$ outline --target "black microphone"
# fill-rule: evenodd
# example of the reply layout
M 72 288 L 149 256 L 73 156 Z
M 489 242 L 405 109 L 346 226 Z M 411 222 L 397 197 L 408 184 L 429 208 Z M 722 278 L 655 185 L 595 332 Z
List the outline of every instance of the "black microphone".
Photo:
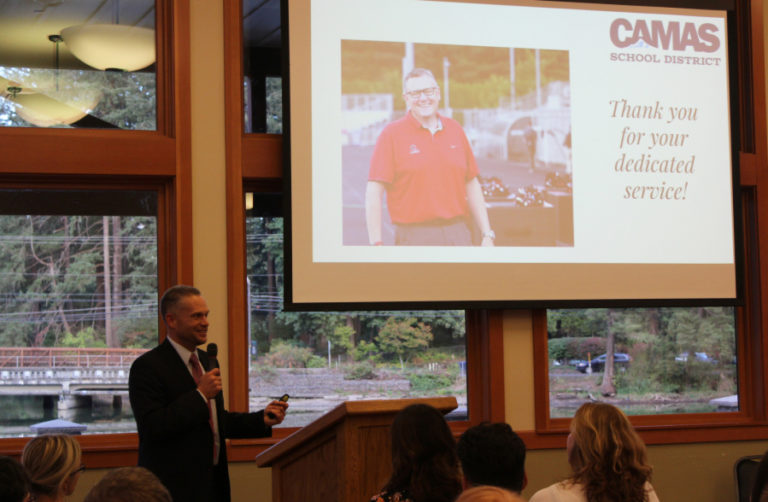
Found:
M 214 368 L 220 368 L 217 358 L 218 352 L 218 348 L 216 343 L 209 343 L 206 350 L 208 356 Z

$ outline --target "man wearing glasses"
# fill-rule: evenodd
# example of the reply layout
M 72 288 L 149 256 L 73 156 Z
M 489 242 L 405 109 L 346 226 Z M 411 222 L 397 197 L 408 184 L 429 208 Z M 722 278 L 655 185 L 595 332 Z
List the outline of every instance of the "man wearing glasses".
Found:
M 403 82 L 403 94 L 407 110 L 405 117 L 386 126 L 377 141 L 372 157 L 366 191 L 366 220 L 370 245 L 382 245 L 382 210 L 385 193 L 390 217 L 395 226 L 395 245 L 449 245 L 472 246 L 472 235 L 468 225 L 468 216 L 472 217 L 480 232 L 482 246 L 492 246 L 496 236 L 490 227 L 487 210 L 479 181 L 477 164 L 466 136 L 459 123 L 438 113 L 440 90 L 432 73 L 427 69 L 415 68 L 406 75 Z

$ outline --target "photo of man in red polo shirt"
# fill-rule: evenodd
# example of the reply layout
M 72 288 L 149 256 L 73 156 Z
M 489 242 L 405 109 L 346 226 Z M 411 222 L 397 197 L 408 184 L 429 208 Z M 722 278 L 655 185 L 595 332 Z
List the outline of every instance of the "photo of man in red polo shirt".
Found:
M 437 246 L 445 248 L 444 257 L 498 257 L 506 247 L 563 247 L 574 246 L 571 146 L 565 139 L 571 128 L 569 51 L 565 50 L 348 39 L 341 43 L 340 147 L 337 151 L 332 128 L 319 135 L 318 149 L 327 150 L 329 163 L 318 163 L 313 176 L 324 185 L 318 216 L 328 228 L 316 234 L 331 246 L 337 244 L 339 222 L 344 252 L 377 259 L 399 259 L 405 256 L 423 259 L 425 250 Z M 527 127 L 537 132 L 536 152 L 531 151 L 524 136 Z
M 371 160 L 365 195 L 365 208 L 369 245 L 382 245 L 382 215 L 385 195 L 390 218 L 395 228 L 395 245 L 473 246 L 470 224 L 470 217 L 480 231 L 482 246 L 493 246 L 495 235 L 491 228 L 481 186 L 477 178 L 478 172 L 476 160 L 464 131 L 458 122 L 437 112 L 441 97 L 440 89 L 432 72 L 422 68 L 414 68 L 403 78 L 403 96 L 407 109 L 406 116 L 387 125 L 377 139 Z

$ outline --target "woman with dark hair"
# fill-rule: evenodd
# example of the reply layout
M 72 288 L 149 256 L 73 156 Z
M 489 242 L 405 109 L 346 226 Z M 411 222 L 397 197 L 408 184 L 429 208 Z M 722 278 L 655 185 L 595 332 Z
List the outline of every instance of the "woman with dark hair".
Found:
M 620 409 L 605 403 L 585 403 L 577 411 L 571 423 L 571 431 L 567 443 L 568 460 L 572 470 L 571 476 L 563 482 L 556 483 L 535 493 L 529 502 L 658 502 L 658 498 L 650 483 L 652 468 L 647 462 L 645 445 L 637 434 L 626 416 Z
M 433 407 L 423 404 L 414 404 L 403 409 L 396 416 L 391 429 L 392 455 L 392 474 L 381 493 L 372 497 L 371 502 L 453 502 L 462 490 L 460 473 L 455 441 L 447 424 L 441 413 Z
M 27 475 L 20 463 L 11 457 L 5 456 L 0 456 L 0 501 L 5 502 L 29 502 L 29 480 Z

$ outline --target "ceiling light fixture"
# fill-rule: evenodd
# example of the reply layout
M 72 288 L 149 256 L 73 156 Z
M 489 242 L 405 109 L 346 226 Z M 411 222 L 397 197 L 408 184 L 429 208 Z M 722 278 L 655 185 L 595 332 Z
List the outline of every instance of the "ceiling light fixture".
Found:
M 51 35 L 47 38 L 55 44 L 55 68 L 51 87 L 30 85 L 15 81 L 11 81 L 0 77 L 0 96 L 9 100 L 13 105 L 15 113 L 29 123 L 41 127 L 49 127 L 73 124 L 87 115 L 95 108 L 102 96 L 100 91 L 93 89 L 77 89 L 69 82 L 65 85 L 60 85 L 59 52 L 59 44 L 62 38 L 58 35 Z
M 156 58 L 155 49 L 155 33 L 153 29 L 119 24 L 119 0 L 114 0 L 113 24 L 91 24 L 70 26 L 61 30 L 61 37 L 74 56 L 84 63 L 94 68 L 111 71 L 136 71 L 144 68 L 154 63 Z

